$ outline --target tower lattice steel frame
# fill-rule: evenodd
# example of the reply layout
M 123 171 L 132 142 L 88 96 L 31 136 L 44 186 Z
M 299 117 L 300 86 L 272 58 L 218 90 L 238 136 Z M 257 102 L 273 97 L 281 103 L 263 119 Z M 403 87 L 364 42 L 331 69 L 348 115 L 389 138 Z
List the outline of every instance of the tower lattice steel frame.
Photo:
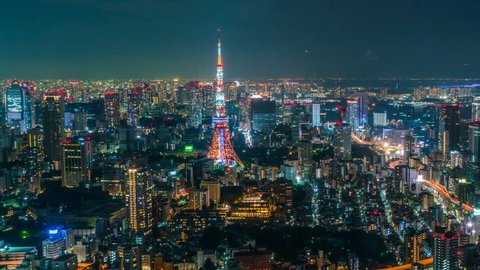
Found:
M 231 143 L 231 137 L 229 129 L 229 123 L 225 107 L 225 99 L 223 81 L 223 65 L 221 53 L 221 48 L 220 29 L 218 29 L 218 52 L 217 63 L 216 84 L 215 107 L 215 114 L 213 120 L 214 132 L 211 145 L 208 153 L 208 157 L 214 160 L 216 164 L 220 165 L 229 166 L 237 164 L 242 167 L 244 167 L 244 165 L 235 152 Z

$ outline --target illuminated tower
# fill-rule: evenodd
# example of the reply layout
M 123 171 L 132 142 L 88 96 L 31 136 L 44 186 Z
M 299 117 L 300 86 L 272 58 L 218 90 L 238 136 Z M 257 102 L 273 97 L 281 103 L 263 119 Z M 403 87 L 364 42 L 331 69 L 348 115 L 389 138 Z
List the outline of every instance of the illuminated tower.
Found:
M 221 56 L 221 49 L 220 30 L 218 30 L 218 52 L 216 82 L 215 109 L 215 114 L 213 118 L 214 133 L 208 156 L 210 158 L 214 160 L 216 164 L 230 166 L 236 163 L 242 167 L 245 167 L 236 154 L 232 146 L 230 139 L 230 134 L 228 126 L 228 117 L 226 116 L 225 101 L 223 82 L 223 64 Z

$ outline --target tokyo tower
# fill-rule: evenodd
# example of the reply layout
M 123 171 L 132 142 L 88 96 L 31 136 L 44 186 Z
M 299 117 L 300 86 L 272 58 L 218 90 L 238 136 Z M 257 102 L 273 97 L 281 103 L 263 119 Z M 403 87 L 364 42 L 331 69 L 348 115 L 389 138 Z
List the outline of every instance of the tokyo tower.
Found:
M 215 114 L 213 117 L 213 122 L 214 132 L 211 145 L 208 153 L 208 157 L 214 160 L 216 165 L 231 166 L 238 165 L 244 168 L 244 165 L 235 153 L 230 140 L 231 136 L 228 128 L 229 123 L 225 107 L 225 99 L 223 81 L 223 65 L 221 51 L 220 29 L 218 29 L 218 52 L 217 63 L 216 84 L 215 107 Z

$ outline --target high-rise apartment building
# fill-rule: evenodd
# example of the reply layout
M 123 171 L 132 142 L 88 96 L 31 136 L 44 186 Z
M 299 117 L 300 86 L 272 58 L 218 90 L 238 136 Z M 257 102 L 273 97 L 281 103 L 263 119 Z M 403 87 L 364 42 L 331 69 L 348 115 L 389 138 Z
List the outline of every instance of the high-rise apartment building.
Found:
M 126 197 L 127 215 L 130 231 L 134 234 L 140 236 L 146 236 L 151 234 L 153 225 L 152 210 L 152 189 L 153 187 L 150 182 L 144 174 L 139 168 L 133 167 L 128 170 L 127 180 Z
M 404 263 L 412 263 L 417 262 L 424 259 L 424 242 L 427 236 L 426 232 L 418 232 L 412 228 L 408 228 L 404 236 L 405 241 L 404 244 Z
M 434 270 L 453 270 L 460 269 L 460 260 L 461 258 L 459 250 L 460 240 L 460 234 L 449 231 L 444 233 L 434 233 L 434 248 L 433 252 L 434 264 Z

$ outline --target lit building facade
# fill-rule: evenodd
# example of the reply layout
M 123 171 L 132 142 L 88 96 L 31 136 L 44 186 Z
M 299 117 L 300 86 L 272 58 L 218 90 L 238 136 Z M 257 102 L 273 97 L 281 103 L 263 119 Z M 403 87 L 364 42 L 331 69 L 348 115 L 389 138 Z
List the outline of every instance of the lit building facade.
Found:
M 140 169 L 136 168 L 130 168 L 128 171 L 127 180 L 126 197 L 127 215 L 129 227 L 130 230 L 133 234 L 141 236 L 147 236 L 151 234 L 153 225 L 152 208 L 152 189 L 153 187 Z
M 336 123 L 334 129 L 334 136 L 333 140 L 334 154 L 337 159 L 346 160 L 351 160 L 351 155 L 352 137 L 351 139 L 352 130 L 349 124 L 343 123 Z
M 471 159 L 474 163 L 475 162 L 479 161 L 480 155 L 480 123 L 476 122 L 478 123 L 473 123 L 469 125 L 468 142 L 469 140 L 469 150 L 471 154 Z
M 60 162 L 61 150 L 60 142 L 63 141 L 64 133 L 64 99 L 63 95 L 59 94 L 49 95 L 44 96 L 43 101 L 43 114 L 44 150 L 46 157 L 52 161 L 56 162 Z
M 130 89 L 128 94 L 127 109 L 127 123 L 131 126 L 138 126 L 140 122 L 141 113 L 142 97 L 140 89 L 136 88 L 132 89 Z
M 460 235 L 456 233 L 450 232 L 444 233 L 434 233 L 434 252 L 433 256 L 434 260 L 434 270 L 451 270 L 460 269 L 460 260 L 461 258 L 459 250 L 460 242 Z
M 321 104 L 319 103 L 313 103 L 312 106 L 312 117 L 311 122 L 313 127 L 320 127 L 321 125 Z
M 90 181 L 90 166 L 92 158 L 92 150 L 91 141 L 88 136 L 88 139 L 77 140 L 73 143 L 70 139 L 66 141 L 61 144 L 62 160 L 61 158 L 62 180 L 62 186 L 67 187 L 78 187 L 82 182 L 86 182 Z
M 460 117 L 459 106 L 454 104 L 443 104 L 439 106 L 438 133 L 438 146 L 439 150 L 443 153 L 444 158 L 446 158 L 451 150 L 458 150 L 459 145 L 460 141 Z
M 6 121 L 7 127 L 15 128 L 19 128 L 21 133 L 25 133 L 34 126 L 33 107 L 33 92 L 24 84 L 14 81 L 11 86 L 11 87 L 6 90 L 5 105 L 5 111 Z
M 255 96 L 251 98 L 250 111 L 251 126 L 253 130 L 261 131 L 262 130 L 266 130 L 271 131 L 276 125 L 276 118 L 275 109 L 276 105 L 275 101 L 269 100 L 268 98 L 264 98 L 259 96 Z
M 114 92 L 106 92 L 104 96 L 105 106 L 105 117 L 108 126 L 112 127 L 117 125 L 120 119 L 120 97 L 118 93 Z

